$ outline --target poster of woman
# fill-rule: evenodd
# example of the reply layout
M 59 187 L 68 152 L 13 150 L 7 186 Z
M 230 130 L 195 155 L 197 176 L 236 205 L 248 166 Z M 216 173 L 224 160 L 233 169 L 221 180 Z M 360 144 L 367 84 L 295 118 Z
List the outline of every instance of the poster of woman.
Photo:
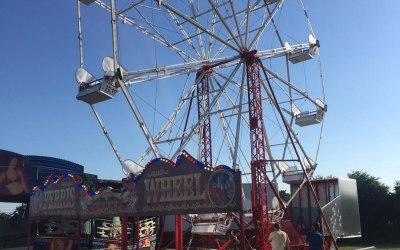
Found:
M 72 250 L 73 239 L 67 239 L 57 238 L 53 240 L 52 240 L 50 244 L 49 245 L 48 250 Z
M 23 193 L 29 193 L 29 186 L 24 173 L 23 168 L 23 157 L 19 157 L 17 156 L 5 154 L 4 153 L 0 155 L 0 195 L 17 195 Z

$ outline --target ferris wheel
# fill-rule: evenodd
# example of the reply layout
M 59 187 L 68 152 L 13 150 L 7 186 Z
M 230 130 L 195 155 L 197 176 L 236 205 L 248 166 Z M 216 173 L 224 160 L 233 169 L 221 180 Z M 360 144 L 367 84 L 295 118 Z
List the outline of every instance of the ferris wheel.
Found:
M 209 167 L 224 164 L 243 172 L 243 182 L 256 182 L 261 189 L 268 179 L 277 190 L 282 178 L 285 183 L 302 180 L 303 185 L 311 177 L 317 165 L 320 142 L 322 137 L 323 120 L 327 110 L 319 52 L 320 43 L 314 31 L 303 0 L 292 1 L 276 0 L 235 1 L 229 0 L 195 0 L 179 1 L 123 0 L 107 3 L 100 0 L 80 0 L 89 7 L 78 5 L 80 50 L 81 54 L 81 66 L 75 75 L 80 88 L 77 99 L 89 103 L 126 174 L 131 170 L 138 173 L 150 159 L 162 157 L 174 160 L 185 150 Z M 135 155 L 129 155 L 130 160 L 125 160 L 121 157 L 95 107 L 97 103 L 104 102 L 117 96 L 118 91 L 125 97 L 137 123 L 134 132 L 138 139 Z M 82 32 L 81 13 L 93 5 L 102 11 L 106 20 L 111 14 L 113 55 L 105 54 L 101 65 L 103 70 L 97 78 L 83 64 L 83 43 L 86 33 Z M 143 46 L 142 52 L 150 51 L 150 57 L 132 54 L 131 46 Z M 83 31 L 90 32 L 90 27 L 84 27 Z M 263 162 L 259 167 L 255 162 Z

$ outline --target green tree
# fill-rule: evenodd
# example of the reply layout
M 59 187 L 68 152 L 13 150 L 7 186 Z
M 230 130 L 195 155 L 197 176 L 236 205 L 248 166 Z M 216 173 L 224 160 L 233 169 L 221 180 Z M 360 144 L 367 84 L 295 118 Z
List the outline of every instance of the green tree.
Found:
M 13 219 L 22 219 L 25 215 L 26 204 L 24 207 L 24 205 L 20 205 L 19 206 L 18 205 L 12 213 L 11 216 Z
M 9 220 L 11 217 L 12 216 L 8 213 L 4 212 L 0 212 L 0 221 Z
M 388 213 L 389 215 L 389 229 L 391 229 L 391 232 L 397 232 L 393 234 L 398 234 L 399 231 L 400 233 L 400 212 L 399 214 L 400 208 L 400 181 L 395 181 L 394 186 L 394 192 L 390 194 L 389 205 Z M 396 238 L 398 237 L 397 235 Z
M 394 187 L 394 193 L 395 195 L 399 195 L 400 197 L 400 182 L 398 179 L 396 182 L 395 180 Z
M 354 171 L 347 175 L 350 178 L 357 179 L 357 184 L 360 216 L 362 233 L 366 239 L 378 238 L 381 237 L 383 233 L 388 231 L 389 217 L 388 213 L 389 197 L 390 195 L 388 186 L 379 181 L 379 178 L 372 176 L 365 172 L 361 171 Z
M 291 196 L 286 190 L 280 190 L 279 193 L 280 198 L 284 201 L 286 202 L 290 200 Z
M 334 179 L 338 177 L 331 175 L 333 174 L 331 174 L 327 176 L 317 175 L 312 177 L 313 180 L 328 179 Z
M 27 216 L 25 209 L 28 207 L 25 205 L 20 205 L 16 207 L 14 211 L 9 213 L 3 212 L 0 211 L 0 221 L 16 221 L 24 219 L 25 216 Z

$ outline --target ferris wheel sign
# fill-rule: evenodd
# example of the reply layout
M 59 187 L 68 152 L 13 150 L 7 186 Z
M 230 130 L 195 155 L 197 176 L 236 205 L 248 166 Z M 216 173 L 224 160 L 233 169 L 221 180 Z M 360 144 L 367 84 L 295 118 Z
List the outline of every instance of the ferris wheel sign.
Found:
M 141 209 L 141 214 L 169 214 L 192 213 L 227 212 L 239 211 L 240 199 L 241 195 L 240 190 L 240 172 L 233 170 L 226 166 L 219 166 L 214 168 L 208 167 L 197 161 L 184 151 L 183 154 L 178 158 L 177 163 L 164 159 L 156 159 L 149 163 L 139 179 L 135 184 L 139 195 L 138 204 Z
M 101 187 L 97 192 L 91 192 L 74 176 L 66 174 L 59 176 L 50 176 L 45 184 L 40 187 L 35 187 L 31 196 L 31 217 L 56 217 L 75 218 L 79 216 L 88 218 L 93 217 L 122 215 L 131 216 L 142 216 L 213 213 L 236 212 L 240 211 L 241 187 L 241 181 L 240 172 L 223 165 L 211 168 L 196 160 L 184 151 L 178 158 L 176 163 L 164 158 L 156 158 L 149 162 L 142 173 L 136 176 L 131 176 L 123 181 L 124 186 L 121 190 L 116 190 L 110 187 Z
M 156 158 L 149 162 L 141 174 L 136 176 L 132 175 L 127 179 L 123 180 L 124 188 L 117 192 L 112 189 L 105 189 L 92 196 L 82 196 L 80 214 L 85 217 L 104 216 L 109 216 L 117 214 L 131 216 L 150 216 L 159 215 L 190 214 L 236 212 L 240 210 L 241 188 L 241 179 L 240 172 L 222 165 L 213 168 L 206 166 L 192 157 L 187 152 L 183 151 L 183 153 L 178 157 L 176 163 L 164 158 Z

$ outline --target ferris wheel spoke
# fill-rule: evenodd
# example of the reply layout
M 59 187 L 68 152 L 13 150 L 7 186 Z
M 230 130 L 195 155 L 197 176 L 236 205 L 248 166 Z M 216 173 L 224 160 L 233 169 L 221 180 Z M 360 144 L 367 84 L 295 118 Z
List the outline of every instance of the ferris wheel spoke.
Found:
M 245 20 L 242 20 L 240 24 L 239 23 L 239 27 L 234 31 L 234 34 L 236 34 L 236 36 L 239 36 L 241 40 L 242 40 L 240 32 L 240 28 L 245 24 Z M 214 57 L 215 58 L 216 58 L 225 50 L 226 46 L 224 45 L 222 45 L 215 54 Z M 228 36 L 227 41 L 229 41 L 233 38 L 231 37 L 229 37 Z
M 190 62 L 179 64 L 162 66 L 160 67 L 151 68 L 128 72 L 123 75 L 124 81 L 126 85 L 130 85 L 141 82 L 150 81 L 156 79 L 170 78 L 168 77 L 183 75 L 196 72 L 201 69 L 205 66 L 214 65 L 218 65 L 215 67 L 220 68 L 231 67 L 238 64 L 241 61 L 237 60 L 241 57 L 239 54 L 235 56 L 218 58 L 194 62 Z
M 231 44 L 227 42 L 225 38 L 223 38 L 212 32 L 203 26 L 198 22 L 194 20 L 189 16 L 186 15 L 180 11 L 170 5 L 164 1 L 160 1 L 160 5 L 164 6 L 165 8 L 193 25 L 211 36 L 223 44 L 238 52 L 240 52 L 240 50 Z
M 308 23 L 311 33 L 314 37 L 316 37 L 312 26 L 311 23 L 311 22 L 307 13 L 307 11 L 305 7 L 304 2 L 303 0 L 300 0 L 301 5 Z
M 276 178 L 275 167 L 277 167 L 277 162 L 274 162 L 274 158 L 275 159 L 272 153 L 271 148 L 270 141 L 269 143 L 268 131 L 265 127 L 265 122 L 263 125 L 264 134 L 266 135 L 264 140 L 265 144 L 265 149 L 268 155 L 270 162 L 272 174 L 273 175 L 274 183 L 276 186 L 277 189 L 278 187 L 278 183 L 276 182 Z
M 237 87 L 239 90 L 243 88 L 243 91 L 247 93 L 246 82 L 244 85 L 243 83 L 241 84 L 232 79 L 230 81 L 232 84 L 232 86 Z M 224 93 L 224 94 L 226 98 L 231 104 L 232 105 L 236 105 L 233 103 L 235 103 L 230 96 L 226 93 Z M 225 80 L 227 80 L 229 79 L 225 76 L 217 72 L 215 73 L 220 77 Z M 246 119 L 245 122 L 248 126 L 249 124 L 247 120 Z M 268 98 L 263 97 L 262 100 L 266 100 Z M 239 105 L 235 106 L 233 106 L 237 109 L 238 106 L 239 108 Z M 244 103 L 241 105 L 246 105 L 249 103 Z M 246 113 L 249 111 L 242 111 Z M 246 76 L 246 74 L 243 75 Z
M 167 41 L 167 40 L 149 20 L 136 8 L 135 9 L 136 11 L 142 18 L 146 23 L 148 25 L 165 41 Z M 185 41 L 190 42 L 188 43 L 192 45 L 192 48 L 194 48 L 196 54 L 196 50 L 191 42 L 191 41 L 187 34 L 183 28 L 183 27 L 176 22 L 178 21 L 174 19 L 177 17 L 170 12 L 168 12 L 171 16 L 174 20 L 176 24 L 177 24 L 179 29 L 180 29 L 183 34 L 185 38 L 184 42 Z M 175 46 L 177 44 L 170 44 L 171 46 Z M 194 59 L 195 58 L 192 58 L 192 62 Z
M 229 154 L 230 152 L 231 157 L 233 157 L 233 150 L 232 143 L 230 139 L 228 130 L 227 125 L 225 119 L 222 114 L 223 112 L 223 110 L 221 108 L 220 102 L 218 101 L 217 100 L 216 109 L 217 109 L 216 113 L 218 113 L 218 118 L 221 125 L 223 131 L 224 137 L 225 142 L 228 148 Z M 215 92 L 213 94 L 215 97 Z M 212 86 L 211 88 L 213 88 Z
M 260 23 L 264 23 L 267 17 L 268 17 L 267 15 L 267 11 L 268 5 L 267 4 L 265 8 L 264 9 L 264 10 Z M 254 46 L 255 48 L 255 50 L 257 50 L 260 39 L 261 38 L 257 39 Z
M 223 115 L 223 112 L 221 108 L 220 102 L 218 99 L 217 104 L 217 109 L 220 122 L 223 129 L 224 133 L 225 140 L 228 146 L 228 148 L 232 158 L 233 158 L 234 154 L 232 145 L 227 128 L 227 124 Z M 215 89 L 212 83 L 211 86 L 210 84 L 212 90 L 216 90 Z M 213 95 L 215 96 L 216 94 L 214 91 Z
M 214 39 L 211 35 L 209 38 L 208 49 L 207 59 L 208 58 L 212 57 L 211 56 L 211 54 L 213 46 L 213 39 Z M 212 33 L 214 33 L 216 22 L 216 15 L 217 14 L 213 13 L 211 23 L 211 27 L 210 29 Z M 224 47 L 224 48 L 226 47 L 224 44 L 220 47 Z M 229 41 L 229 38 L 226 40 Z
M 211 8 L 207 9 L 192 16 L 191 18 L 193 19 L 197 19 L 206 15 L 213 12 L 213 10 L 214 9 Z M 223 1 L 221 3 L 217 4 L 217 8 L 221 7 L 225 5 L 227 5 L 227 3 Z M 182 22 L 182 24 L 187 23 L 189 22 L 186 20 Z M 193 2 L 193 0 L 188 0 L 191 2 Z
M 241 45 L 243 46 L 244 43 L 243 42 L 242 36 L 240 32 L 240 28 L 239 23 L 237 19 L 237 14 L 235 8 L 233 4 L 233 0 L 229 0 L 230 6 L 232 13 L 234 21 L 238 35 L 240 42 Z
M 239 143 L 238 148 L 238 150 L 243 158 L 246 165 L 247 165 L 247 169 L 250 170 L 251 168 L 250 164 L 251 160 L 249 160 L 245 153 Z M 243 167 L 242 166 L 242 171 L 245 172 Z
M 222 118 L 226 119 L 229 117 L 237 117 L 236 128 L 236 130 L 231 132 L 234 137 L 233 136 L 234 145 L 233 150 L 234 150 L 232 158 L 232 166 L 235 168 L 239 167 L 238 166 L 238 152 L 242 150 L 241 149 L 239 144 L 241 127 L 242 122 L 246 124 L 247 127 L 249 127 L 249 123 L 244 115 L 248 111 L 243 111 L 243 89 L 245 84 L 241 84 L 241 90 L 242 90 L 239 94 L 239 105 L 235 105 L 235 104 L 231 98 L 227 93 L 223 92 L 224 95 L 231 105 L 231 107 L 230 108 L 222 109 L 220 111 Z M 236 111 L 236 113 L 232 113 L 231 115 L 227 115 L 223 114 L 227 111 Z M 244 80 L 245 75 L 242 75 L 242 83 Z M 228 128 L 231 130 L 230 127 Z
M 308 44 L 295 44 L 297 45 L 293 45 L 289 46 L 291 47 L 289 51 L 288 48 L 283 47 L 277 48 L 272 49 L 268 50 L 257 51 L 257 56 L 261 59 L 268 59 L 286 56 L 290 53 L 295 53 L 299 51 L 305 50 L 310 48 L 310 45 Z
M 126 16 L 120 13 L 116 13 L 116 15 L 122 22 L 127 24 L 138 30 L 145 35 L 156 41 L 175 52 L 185 61 L 195 61 L 195 59 L 187 54 L 187 53 L 173 45 L 164 37 L 160 34 L 156 34 L 140 25 L 139 25 L 134 21 Z M 97 0 L 94 2 L 104 9 L 110 12 L 111 12 L 111 7 L 106 4 L 100 0 Z
M 285 139 L 284 146 L 282 154 L 282 158 L 283 160 L 286 154 L 286 152 L 289 148 L 289 135 L 286 135 Z M 294 117 L 293 116 L 290 118 L 290 122 L 289 125 L 292 126 L 294 121 Z
M 230 96 L 225 92 L 223 92 L 224 97 L 227 99 L 231 106 L 228 110 L 227 108 L 226 111 L 230 110 L 234 110 L 238 112 L 231 115 L 226 115 L 224 116 L 225 118 L 229 116 L 235 116 L 239 114 L 245 113 L 245 111 L 241 111 L 242 107 L 244 104 L 240 105 L 241 104 L 237 105 L 235 103 Z M 239 86 L 239 88 L 243 88 L 244 90 L 244 85 L 240 85 L 231 79 L 230 79 L 224 76 L 220 78 L 222 78 L 225 80 L 235 84 L 235 86 Z M 247 121 L 245 117 L 241 116 L 241 117 L 246 124 L 247 125 L 249 126 L 249 122 Z M 217 85 L 221 88 L 221 84 L 219 83 L 217 79 L 215 79 Z M 240 104 L 240 101 L 239 102 Z
M 130 6 L 118 12 L 117 13 L 117 14 L 121 14 L 126 12 L 131 9 L 134 8 L 139 5 L 143 3 L 144 2 L 146 1 L 144 0 L 139 0 L 141 1 L 131 3 Z
M 196 15 L 192 15 L 192 19 L 198 23 L 197 18 L 211 12 L 213 13 L 211 23 L 210 32 L 214 35 L 215 25 L 221 22 L 221 20 L 216 20 L 216 15 L 212 8 L 208 10 Z M 201 32 L 199 27 L 196 27 L 196 35 L 190 35 L 189 38 L 193 38 L 197 36 L 199 41 L 200 47 L 204 46 L 202 40 L 202 34 L 206 33 L 203 28 Z M 232 39 L 236 39 L 239 37 L 242 41 L 242 36 L 240 33 L 240 27 L 238 30 L 237 26 L 233 32 L 235 35 L 231 35 L 226 38 L 226 42 L 229 43 Z M 250 8 L 250 13 L 257 11 L 265 5 L 258 5 L 262 0 L 258 0 L 257 2 L 253 4 Z M 232 18 L 237 22 L 237 15 L 242 14 L 247 12 L 247 9 L 239 10 L 236 15 L 226 15 L 225 20 Z M 213 44 L 214 36 L 209 34 L 210 35 L 210 39 L 208 43 L 208 54 L 207 58 L 209 58 L 212 50 Z M 226 44 L 222 44 L 213 58 L 217 58 L 218 56 L 227 46 Z M 186 38 L 171 44 L 175 46 L 186 41 Z M 243 26 L 246 22 L 246 19 L 243 19 L 240 23 L 239 27 Z M 216 8 L 225 7 L 226 3 L 216 5 Z M 189 21 L 185 21 L 177 23 L 182 26 Z M 257 28 L 253 29 L 248 32 L 251 33 L 257 31 Z M 192 7 L 191 9 L 195 8 L 192 5 L 193 1 L 190 1 Z M 193 9 L 192 12 L 193 14 Z
M 310 161 L 310 159 L 306 152 L 306 151 L 299 140 L 298 136 L 290 125 L 285 116 L 280 112 L 280 118 L 284 125 L 293 146 L 294 148 L 294 144 L 298 145 L 302 154 L 308 162 L 308 163 L 311 167 L 313 165 Z M 277 102 L 276 97 L 272 91 L 272 87 L 269 81 L 268 83 L 269 87 L 269 95 L 272 95 L 272 103 L 279 112 L 280 108 L 278 103 Z M 262 69 L 264 75 L 268 82 L 268 79 L 267 72 L 268 74 L 267 68 L 263 66 L 261 60 L 259 60 L 262 66 L 263 71 Z M 302 162 L 300 160 L 299 164 L 300 164 L 304 172 L 305 168 Z M 297 155 L 297 158 L 300 159 L 299 155 Z M 297 150 L 295 154 L 298 154 Z
M 192 96 L 195 90 L 201 79 L 199 77 L 187 92 L 185 96 L 182 97 L 177 107 L 173 112 L 167 121 L 156 136 L 154 137 L 154 141 L 157 145 L 159 143 L 162 137 L 171 127 L 174 123 L 174 121 L 178 114 L 182 109 L 182 108 L 186 102 L 190 99 L 190 96 Z M 151 151 L 151 148 L 149 147 L 140 158 L 137 163 L 141 163 L 147 156 Z M 179 139 L 186 139 L 183 135 L 179 137 L 184 137 Z
M 245 64 L 243 64 L 242 71 L 242 77 L 240 86 L 239 103 L 238 114 L 236 123 L 235 142 L 233 160 L 233 166 L 236 167 L 237 167 L 238 152 L 240 136 L 241 126 L 241 122 L 243 110 L 243 102 L 244 88 L 246 79 L 245 75 L 246 77 L 245 71 L 246 73 L 246 68 Z
M 261 9 L 265 6 L 264 4 L 260 5 L 259 5 L 262 0 L 258 0 L 251 6 L 250 7 L 250 13 L 252 13 Z M 236 15 L 233 14 L 225 16 L 225 20 L 236 17 L 239 15 L 247 13 L 248 8 L 246 7 L 236 12 Z M 197 19 L 209 13 L 213 13 L 213 17 L 215 14 L 213 8 L 211 8 L 209 9 L 191 17 L 193 19 Z M 217 8 L 226 7 L 226 5 L 228 5 L 227 1 L 225 1 L 223 2 L 215 5 L 216 7 Z M 184 20 L 186 21 L 181 22 L 181 24 L 184 24 L 188 22 L 188 21 Z M 216 24 L 222 22 L 220 21 L 216 21 Z M 230 2 L 231 2 L 231 0 L 227 0 Z
M 307 99 L 308 100 L 316 106 L 322 108 L 320 109 L 324 109 L 324 107 L 321 107 L 320 104 L 319 104 L 308 95 L 307 92 L 302 90 L 297 87 L 292 83 L 288 81 L 271 70 L 266 67 L 263 67 L 264 70 L 270 75 L 274 77 L 286 85 L 290 88 L 295 91 L 300 95 Z
M 240 24 L 235 25 L 237 26 L 233 32 L 233 36 L 231 35 L 227 37 L 226 41 L 229 42 L 234 38 L 240 37 L 239 38 L 242 44 L 243 44 L 242 37 L 243 36 L 240 32 L 240 28 L 244 25 L 246 24 L 246 19 L 242 19 L 240 23 Z M 237 24 L 237 21 L 238 23 L 237 16 L 242 14 L 247 13 L 247 8 L 241 10 L 237 12 L 236 13 L 233 5 L 233 1 L 229 0 L 230 4 L 232 7 L 232 13 L 236 14 L 228 15 L 224 18 L 227 19 L 233 18 Z M 250 8 L 250 13 L 252 13 L 264 7 L 264 5 L 260 5 L 258 4 L 262 1 L 261 0 L 257 0 Z M 216 15 L 214 11 L 213 13 L 211 24 L 211 28 L 210 29 L 212 33 L 214 33 L 215 25 L 221 22 L 222 21 L 216 20 Z M 224 51 L 227 46 L 223 43 L 213 57 L 216 58 Z M 208 50 L 208 58 L 210 57 L 213 45 L 213 36 L 210 36 L 210 38 Z M 225 7 L 226 3 L 224 3 L 216 5 L 216 8 Z M 257 31 L 257 29 L 252 30 L 248 32 L 251 33 Z M 211 11 L 211 10 L 207 11 L 202 14 L 207 13 Z M 196 18 L 200 15 L 198 15 L 193 18 Z
M 173 20 L 184 37 L 186 42 L 189 43 L 190 46 L 198 57 L 198 58 L 202 58 L 202 57 L 199 53 L 199 52 L 194 45 L 191 39 L 183 27 L 179 22 L 175 14 L 171 12 L 171 11 L 167 9 L 167 11 L 170 15 Z
M 201 34 L 201 30 L 197 27 L 196 28 L 196 33 L 202 56 L 202 59 L 206 59 L 206 56 L 203 41 Z M 192 13 L 192 16 L 195 16 L 196 14 L 196 9 L 194 5 L 193 0 L 189 0 L 191 13 Z M 197 18 L 195 18 L 194 19 L 197 23 Z M 198 10 L 197 8 L 197 12 L 198 14 Z
M 243 14 L 247 14 L 248 11 L 250 11 L 250 13 L 253 13 L 263 8 L 264 8 L 265 4 L 258 5 L 264 0 L 258 0 L 252 5 L 251 6 L 249 1 L 249 5 L 246 5 L 251 7 L 249 8 L 247 7 L 240 10 L 236 12 L 236 15 L 232 14 L 233 15 L 227 15 L 227 18 L 233 18 Z M 235 1 L 233 0 L 227 0 L 233 3 Z M 247 18 L 242 19 L 245 21 L 246 19 Z
M 241 120 L 243 120 L 247 125 L 248 127 L 248 121 L 244 118 L 243 113 L 243 91 L 245 84 L 245 71 L 246 69 L 244 64 L 243 63 L 242 72 L 242 84 L 239 84 L 240 88 L 239 97 L 239 104 L 237 105 L 233 102 L 230 96 L 224 92 L 223 94 L 231 105 L 231 110 L 233 111 L 237 110 L 236 130 L 234 134 L 235 135 L 234 140 L 235 143 L 233 149 L 232 160 L 232 164 L 233 168 L 237 169 L 238 164 L 237 166 L 239 144 L 241 125 Z M 221 88 L 220 85 L 214 75 L 213 76 L 213 77 L 215 81 L 219 88 Z M 226 116 L 222 116 L 222 112 L 221 115 L 221 120 L 222 118 L 226 119 Z M 229 79 L 222 77 L 227 81 L 229 81 Z M 231 79 L 230 82 L 235 82 Z M 217 75 L 219 75 L 218 72 Z
M 109 142 L 109 143 L 113 150 L 117 158 L 121 165 L 122 166 L 123 161 L 119 153 L 110 136 L 101 119 L 99 114 L 95 108 L 94 105 L 90 105 L 91 108 L 100 126 L 101 127 L 104 134 Z
M 228 32 L 237 46 L 237 47 L 241 48 L 242 46 L 242 44 L 237 41 L 234 34 L 233 34 L 231 29 L 226 22 L 224 17 L 221 14 L 212 1 L 213 0 L 208 0 L 209 3 L 212 7 L 214 11 L 217 15 L 225 28 Z
M 269 24 L 272 19 L 275 15 L 282 5 L 284 1 L 285 0 L 280 0 L 278 4 L 276 4 L 272 12 L 269 16 L 264 22 L 260 28 L 259 27 L 258 32 L 253 39 L 250 45 L 249 46 L 249 50 L 251 50 L 260 37 L 262 33 L 263 33 L 265 29 Z
M 233 101 L 230 97 L 230 96 L 225 93 L 225 95 L 227 99 L 231 104 L 233 108 L 230 108 L 231 111 L 233 109 L 238 110 L 238 113 L 230 115 L 224 116 L 225 118 L 229 116 L 233 116 L 238 115 L 242 118 L 244 123 L 249 127 L 249 123 L 246 119 L 242 114 L 249 112 L 247 111 L 243 111 L 239 110 L 239 108 L 248 103 L 245 103 L 241 105 L 235 105 Z M 264 81 L 260 82 L 262 83 L 263 87 L 267 94 L 267 96 L 262 98 L 263 101 L 266 100 L 272 101 L 272 97 L 265 85 Z M 234 83 L 234 86 L 241 88 L 241 92 L 242 91 L 246 92 L 247 91 L 244 87 L 245 84 L 239 84 L 233 81 L 230 81 Z M 276 122 L 276 120 L 275 119 L 271 119 L 271 118 L 264 115 L 266 119 L 267 119 L 273 124 L 277 127 L 281 126 Z M 288 113 L 292 118 L 293 116 L 293 115 L 290 111 L 290 113 Z M 268 142 L 266 142 L 266 145 L 270 145 L 267 147 L 273 146 L 268 144 L 270 143 Z M 272 154 L 270 154 L 270 159 L 272 156 Z M 268 150 L 270 148 L 267 148 L 267 149 Z
M 290 93 L 287 93 L 285 89 L 282 88 L 280 84 L 273 79 L 272 81 L 274 82 L 277 87 L 278 85 L 278 87 L 290 101 L 289 102 L 293 102 L 293 100 L 289 94 Z M 265 99 L 271 100 L 272 97 L 271 96 L 269 92 L 268 88 L 265 83 L 266 82 L 262 81 L 261 84 L 265 92 L 267 93 L 268 97 Z M 289 101 L 285 101 L 281 102 L 278 101 L 278 104 L 281 105 L 288 102 Z M 292 114 L 291 112 L 288 114 Z M 270 80 L 271 82 L 271 79 L 269 79 Z M 285 109 L 284 111 L 286 111 Z
M 156 73 L 152 74 L 148 74 L 137 76 L 128 79 L 130 79 L 125 84 L 129 86 L 134 84 L 146 82 L 155 80 L 159 80 L 173 77 L 183 75 L 190 73 L 194 72 L 193 71 L 183 70 L 179 70 L 181 71 L 167 72 L 169 73 L 159 74 Z
M 271 22 L 273 26 L 278 39 L 282 47 L 284 46 L 284 41 L 283 43 L 282 37 L 275 23 L 274 18 L 271 18 Z M 266 9 L 267 9 L 269 15 L 271 16 L 272 14 L 270 9 L 268 5 L 266 5 Z
M 238 11 L 236 16 L 243 14 L 245 15 L 241 22 L 241 23 L 245 24 L 245 35 L 244 33 L 245 38 L 245 42 L 244 42 L 246 46 L 247 47 L 249 41 L 249 35 L 254 32 L 258 31 L 260 28 L 261 27 L 257 27 L 253 29 L 250 29 L 250 18 L 251 14 L 267 6 L 268 5 L 264 4 L 259 5 L 261 1 L 262 0 L 257 1 L 252 5 L 250 5 L 250 0 L 248 0 L 247 6 L 248 7 L 240 11 Z M 240 27 L 242 26 L 241 24 Z
M 248 0 L 246 16 L 245 18 L 246 22 L 245 39 L 245 47 L 249 47 L 247 46 L 248 44 L 249 35 L 250 23 L 250 12 L 251 14 L 250 7 L 250 0 Z
M 118 85 L 120 85 L 124 95 L 133 113 L 142 131 L 151 149 L 155 156 L 160 157 L 158 149 L 154 143 L 154 141 L 151 136 L 146 124 L 143 119 L 141 114 L 137 106 L 133 100 L 126 87 L 124 83 L 123 82 Z
M 210 108 L 208 112 L 204 112 L 201 116 L 199 120 L 190 128 L 190 131 L 188 135 L 188 138 L 184 140 L 176 152 L 173 154 L 172 159 L 175 159 L 183 148 L 184 148 L 192 137 L 195 132 L 203 122 L 209 114 L 211 109 L 214 107 L 217 101 L 220 97 L 222 92 L 226 88 L 229 83 L 228 79 L 220 90 L 222 91 L 216 94 L 213 99 L 210 103 Z M 229 77 L 231 80 L 238 70 L 240 66 L 240 64 L 238 64 L 233 70 Z M 243 63 L 242 59 L 240 63 Z

